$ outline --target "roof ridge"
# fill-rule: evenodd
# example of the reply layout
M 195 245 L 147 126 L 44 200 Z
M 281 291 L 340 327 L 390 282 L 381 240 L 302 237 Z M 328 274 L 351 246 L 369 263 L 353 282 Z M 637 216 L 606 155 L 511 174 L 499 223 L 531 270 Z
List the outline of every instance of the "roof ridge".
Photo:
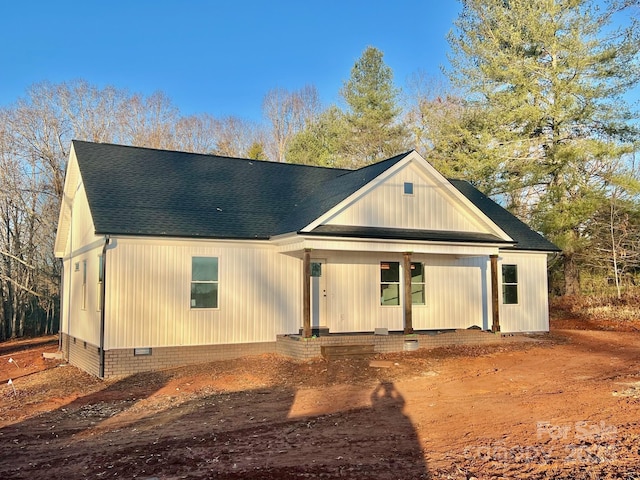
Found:
M 345 171 L 341 175 L 337 175 L 336 178 L 338 178 L 349 174 L 361 172 L 365 170 L 370 169 L 374 167 L 380 167 L 380 165 L 387 162 L 391 163 L 395 163 L 401 160 L 416 150 L 413 149 L 412 150 L 390 157 L 361 167 L 357 169 L 349 170 L 351 169 L 344 169 Z
M 277 162 L 269 160 L 253 159 L 242 157 L 238 157 L 209 153 L 193 152 L 182 150 L 175 150 L 163 148 L 157 148 L 133 145 L 127 145 L 108 142 L 96 142 L 74 139 L 71 144 L 81 143 L 88 145 L 97 145 L 127 149 L 161 152 L 172 154 L 181 154 L 205 157 L 212 157 L 227 160 L 249 162 L 259 162 L 268 164 L 307 168 L 308 169 L 313 169 L 333 171 L 338 171 L 348 173 L 356 170 L 352 170 L 322 166 L 301 164 L 284 162 Z

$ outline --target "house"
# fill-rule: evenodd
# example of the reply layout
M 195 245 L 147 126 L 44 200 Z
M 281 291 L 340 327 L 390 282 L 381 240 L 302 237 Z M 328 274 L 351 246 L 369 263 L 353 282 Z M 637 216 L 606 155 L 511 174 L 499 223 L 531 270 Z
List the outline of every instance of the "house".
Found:
M 492 332 L 548 332 L 547 256 L 559 249 L 466 182 L 446 179 L 414 150 L 354 171 L 75 141 L 69 157 L 54 254 L 63 260 L 61 323 L 61 345 L 70 362 L 100 377 L 206 360 L 275 351 L 280 336 L 366 332 L 454 331 L 473 327 Z

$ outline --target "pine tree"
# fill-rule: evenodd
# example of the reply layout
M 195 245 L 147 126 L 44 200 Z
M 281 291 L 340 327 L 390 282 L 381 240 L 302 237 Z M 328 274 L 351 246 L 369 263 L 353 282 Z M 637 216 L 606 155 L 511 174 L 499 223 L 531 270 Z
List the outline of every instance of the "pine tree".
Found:
M 383 62 L 383 52 L 373 47 L 367 47 L 352 69 L 350 78 L 344 83 L 341 93 L 348 107 L 345 118 L 349 136 L 344 146 L 346 155 L 354 166 L 359 166 L 389 157 L 407 149 L 408 129 L 400 121 L 401 108 L 397 104 L 399 90 L 393 85 L 393 71 Z
M 634 116 L 622 95 L 638 84 L 639 76 L 638 52 L 640 45 L 636 20 L 628 17 L 628 26 L 612 29 L 612 18 L 627 5 L 612 1 L 601 11 L 593 0 L 463 0 L 463 9 L 449 38 L 453 50 L 450 76 L 455 85 L 465 91 L 471 108 L 483 110 L 483 121 L 462 123 L 463 137 L 473 140 L 484 158 L 491 158 L 496 172 L 491 193 L 505 200 L 512 211 L 532 223 L 563 249 L 565 293 L 579 294 L 579 272 L 576 256 L 588 246 L 589 239 L 584 235 L 584 225 L 606 199 L 609 184 L 604 177 L 612 163 L 631 151 L 638 134 L 632 123 Z
M 259 160 L 267 160 L 267 156 L 264 150 L 262 143 L 255 141 L 249 148 L 246 155 L 248 159 Z

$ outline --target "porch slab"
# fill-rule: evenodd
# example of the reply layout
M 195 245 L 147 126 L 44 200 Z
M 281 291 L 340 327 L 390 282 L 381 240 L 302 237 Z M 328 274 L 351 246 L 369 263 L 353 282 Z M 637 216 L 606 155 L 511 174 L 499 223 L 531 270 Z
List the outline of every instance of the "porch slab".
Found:
M 422 331 L 409 335 L 405 335 L 401 332 L 391 332 L 387 335 L 377 335 L 373 332 L 361 333 L 333 333 L 322 336 L 307 338 L 297 335 L 278 335 L 276 343 L 276 349 L 277 353 L 299 360 L 309 360 L 323 357 L 322 351 L 328 347 L 369 345 L 373 346 L 373 353 L 388 353 L 415 350 L 425 348 L 434 348 L 453 345 L 465 345 L 498 343 L 502 341 L 501 335 L 486 331 L 471 329 L 462 329 L 458 330 L 444 330 Z

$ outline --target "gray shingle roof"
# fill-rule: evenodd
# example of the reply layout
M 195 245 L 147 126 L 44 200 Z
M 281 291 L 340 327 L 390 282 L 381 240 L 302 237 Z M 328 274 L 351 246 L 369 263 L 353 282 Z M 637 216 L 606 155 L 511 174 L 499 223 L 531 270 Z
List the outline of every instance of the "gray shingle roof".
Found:
M 242 239 L 256 238 L 267 239 L 274 235 L 299 230 L 401 159 L 404 155 L 355 171 L 288 164 L 107 144 L 73 141 L 97 234 L 115 234 Z
M 538 233 L 533 230 L 526 224 L 474 187 L 467 181 L 449 179 L 453 186 L 457 189 L 506 233 L 518 243 L 513 248 L 519 250 L 524 250 L 557 252 L 561 251 L 558 247 Z
M 74 147 L 97 234 L 105 234 L 240 239 L 267 239 L 278 234 L 297 232 L 407 156 L 409 152 L 358 170 L 348 170 L 279 163 L 79 141 L 73 141 Z M 452 182 L 456 187 L 518 242 L 518 248 L 535 246 L 534 250 L 558 250 L 554 246 L 467 184 Z

